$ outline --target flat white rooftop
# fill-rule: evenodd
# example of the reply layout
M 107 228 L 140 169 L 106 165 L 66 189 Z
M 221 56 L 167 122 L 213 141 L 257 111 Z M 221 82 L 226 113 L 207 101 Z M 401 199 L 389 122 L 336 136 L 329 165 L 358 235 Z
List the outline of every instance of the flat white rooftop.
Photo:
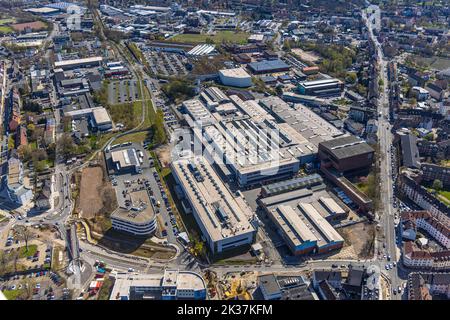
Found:
M 173 163 L 172 167 L 186 195 L 212 240 L 217 241 L 231 237 L 254 232 L 254 228 L 248 221 L 253 218 L 254 213 L 240 196 L 232 195 L 208 162 L 204 157 L 194 157 L 178 160 Z M 197 175 L 193 171 L 193 166 L 197 169 Z
M 234 68 L 230 69 L 225 69 L 219 70 L 219 73 L 223 75 L 224 76 L 234 78 L 241 78 L 245 79 L 250 78 L 252 77 L 242 68 Z
M 59 68 L 67 66 L 75 65 L 80 64 L 98 62 L 100 62 L 104 59 L 101 57 L 88 57 L 90 58 L 85 58 L 68 60 L 58 61 L 54 63 L 55 68 Z

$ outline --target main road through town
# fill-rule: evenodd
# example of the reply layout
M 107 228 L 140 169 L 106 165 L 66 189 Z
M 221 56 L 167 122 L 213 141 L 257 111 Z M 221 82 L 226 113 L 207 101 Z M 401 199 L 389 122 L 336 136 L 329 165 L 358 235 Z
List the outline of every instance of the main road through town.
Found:
M 382 47 L 374 33 L 380 25 L 380 11 L 379 6 L 371 6 L 363 11 L 363 18 L 367 26 L 370 38 L 373 40 L 378 60 L 378 76 L 382 81 L 380 88 L 378 103 L 378 113 L 379 117 L 378 124 L 378 140 L 380 149 L 379 160 L 378 158 L 380 171 L 379 177 L 380 189 L 380 207 L 377 216 L 382 227 L 383 234 L 380 240 L 385 243 L 386 254 L 391 256 L 391 261 L 398 261 L 400 258 L 400 251 L 397 245 L 395 229 L 396 221 L 396 209 L 393 208 L 393 199 L 394 201 L 391 157 L 392 135 L 391 131 L 392 127 L 389 121 L 389 101 L 388 96 L 389 92 L 388 85 L 387 69 L 388 61 L 384 58 Z M 398 288 L 403 281 L 400 277 L 401 268 L 394 268 L 385 272 L 388 276 L 390 280 L 392 290 Z M 400 295 L 391 295 L 392 299 L 399 299 Z

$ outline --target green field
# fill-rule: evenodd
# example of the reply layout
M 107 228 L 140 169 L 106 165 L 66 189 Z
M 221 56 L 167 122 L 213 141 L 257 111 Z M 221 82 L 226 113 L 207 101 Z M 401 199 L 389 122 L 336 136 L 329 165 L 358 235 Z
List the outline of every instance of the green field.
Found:
M 207 39 L 211 39 L 214 43 L 219 44 L 223 42 L 230 42 L 234 43 L 243 44 L 247 43 L 247 39 L 250 34 L 243 32 L 223 31 L 219 31 L 215 35 L 197 34 L 183 34 L 177 35 L 169 40 L 176 42 L 197 43 L 204 43 Z
M 29 256 L 33 256 L 36 253 L 37 249 L 37 245 L 28 245 L 28 251 L 25 246 L 21 247 L 19 251 L 19 258 L 25 258 Z
M 23 293 L 23 289 L 20 290 L 18 289 L 14 290 L 7 290 L 3 291 L 3 293 L 8 300 L 15 300 Z
M 2 26 L 8 24 L 14 23 L 17 21 L 13 18 L 3 18 L 5 19 L 0 19 L 0 26 Z
M 5 19 L 0 19 L 0 26 L 2 26 L 6 24 L 8 24 L 15 23 L 16 21 L 16 19 L 12 18 L 3 18 Z
M 7 26 L 0 26 L 0 34 L 5 34 L 14 32 L 13 31 L 13 29 L 11 27 Z
M 446 203 L 448 205 L 450 205 L 450 191 L 441 191 L 443 190 L 436 192 L 440 195 L 440 199 Z

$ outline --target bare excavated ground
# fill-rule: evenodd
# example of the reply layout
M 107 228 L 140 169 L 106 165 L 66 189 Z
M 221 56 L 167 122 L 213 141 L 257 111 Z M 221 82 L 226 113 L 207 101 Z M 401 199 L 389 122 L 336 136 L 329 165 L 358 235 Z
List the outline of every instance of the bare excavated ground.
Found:
M 171 161 L 171 154 L 170 145 L 164 145 L 164 146 L 157 148 L 155 151 L 162 166 L 163 167 L 167 167 L 170 165 Z
M 98 214 L 110 213 L 116 202 L 114 190 L 109 182 L 104 180 L 104 172 L 101 166 L 96 166 L 94 167 L 90 167 L 83 169 L 81 178 L 80 187 L 79 208 L 78 206 L 81 218 L 90 219 L 96 218 Z

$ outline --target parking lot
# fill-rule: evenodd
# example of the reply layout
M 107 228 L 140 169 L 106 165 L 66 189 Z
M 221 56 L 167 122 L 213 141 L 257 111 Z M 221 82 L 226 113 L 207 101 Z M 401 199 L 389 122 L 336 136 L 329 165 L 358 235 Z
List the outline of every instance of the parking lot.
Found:
M 186 68 L 187 58 L 179 53 L 161 52 L 147 49 L 146 51 L 144 48 L 145 55 L 151 69 L 154 74 L 160 74 L 168 76 L 186 75 L 188 72 Z
M 111 81 L 108 86 L 108 103 L 113 105 L 114 104 L 120 104 L 129 103 L 139 99 L 140 94 L 138 91 L 137 80 L 122 80 L 120 81 Z
M 170 128 L 175 129 L 179 123 L 177 118 L 173 111 L 170 107 L 168 103 L 164 98 L 164 96 L 161 92 L 159 88 L 159 84 L 149 80 L 146 80 L 145 82 L 149 90 L 152 94 L 155 105 L 157 109 L 161 109 L 163 111 L 165 124 Z
M 65 282 L 61 276 L 51 271 L 41 271 L 39 272 L 31 273 L 24 275 L 17 275 L 8 279 L 2 283 L 0 287 L 3 293 L 11 298 L 38 300 L 67 300 L 71 298 L 71 293 L 69 289 L 65 287 Z
M 135 190 L 147 189 L 149 192 L 151 201 L 155 207 L 156 214 L 161 216 L 164 226 L 163 230 L 161 230 L 162 236 L 165 236 L 169 242 L 175 242 L 179 231 L 174 213 L 172 211 L 167 194 L 164 190 L 160 177 L 154 167 L 151 167 L 150 160 L 151 158 L 146 150 L 141 146 L 135 143 L 125 143 L 116 148 L 112 148 L 111 151 L 115 151 L 130 148 L 135 148 L 137 153 L 142 152 L 144 155 L 140 173 L 123 173 L 117 172 L 112 168 L 109 169 L 109 175 L 115 190 L 117 199 L 119 206 L 127 207 L 125 201 L 128 190 Z M 110 153 L 106 153 L 107 163 L 109 163 Z

